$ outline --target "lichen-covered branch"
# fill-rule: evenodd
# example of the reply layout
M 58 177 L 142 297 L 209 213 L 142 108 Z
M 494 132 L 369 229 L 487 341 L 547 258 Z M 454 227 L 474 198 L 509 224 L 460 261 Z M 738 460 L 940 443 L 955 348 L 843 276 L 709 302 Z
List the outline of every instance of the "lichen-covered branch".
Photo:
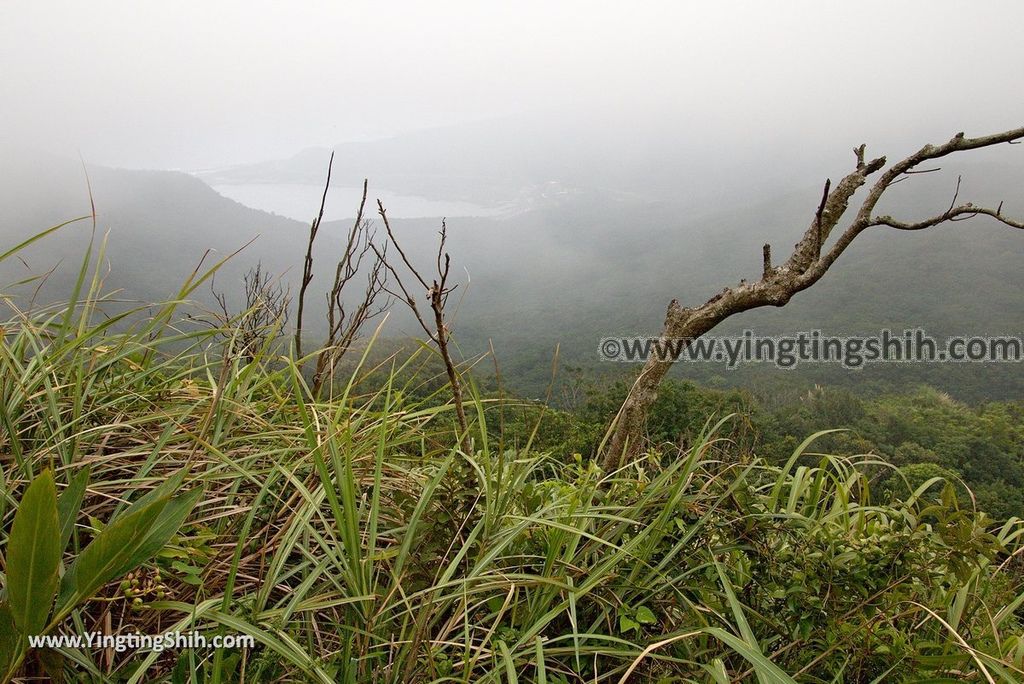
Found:
M 826 182 L 821 200 L 810 224 L 786 261 L 780 266 L 772 266 L 770 245 L 764 245 L 762 276 L 760 280 L 727 288 L 698 307 L 683 307 L 676 299 L 669 305 L 661 336 L 664 341 L 700 337 L 730 316 L 762 306 L 784 306 L 793 296 L 817 283 L 859 234 L 872 227 L 887 227 L 902 230 L 920 230 L 977 216 L 989 216 L 1010 227 L 1024 229 L 1024 222 L 1003 216 L 1001 205 L 994 209 L 956 203 L 957 195 L 946 211 L 924 220 L 915 222 L 900 221 L 890 216 L 875 216 L 873 211 L 889 187 L 912 174 L 925 172 L 917 169 L 920 164 L 959 152 L 1019 141 L 1024 137 L 1024 127 L 970 139 L 959 133 L 942 145 L 926 145 L 913 154 L 887 167 L 886 157 L 866 160 L 864 144 L 855 148 L 856 168 L 837 183 Z M 603 460 L 606 472 L 616 470 L 628 459 L 635 458 L 645 446 L 647 418 L 661 382 L 674 361 L 651 356 L 638 375 L 614 420 Z M 882 171 L 859 206 L 849 226 L 825 249 L 835 228 L 850 209 L 851 200 L 868 178 Z

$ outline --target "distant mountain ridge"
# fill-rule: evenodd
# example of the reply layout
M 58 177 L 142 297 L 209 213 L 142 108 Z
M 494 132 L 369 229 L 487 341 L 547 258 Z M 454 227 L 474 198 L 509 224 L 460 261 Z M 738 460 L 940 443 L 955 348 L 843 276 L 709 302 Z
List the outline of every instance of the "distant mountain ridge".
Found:
M 743 162 L 691 131 L 681 122 L 669 129 L 639 120 L 615 121 L 599 124 L 582 121 L 577 129 L 555 129 L 542 118 L 528 116 L 484 121 L 416 131 L 379 140 L 341 143 L 332 148 L 335 154 L 333 184 L 353 188 L 369 177 L 377 187 L 401 193 L 494 206 L 517 201 L 525 195 L 533 197 L 553 183 L 570 191 L 590 192 L 621 200 L 651 201 L 695 198 L 716 194 Z M 210 185 L 249 183 L 291 183 L 323 185 L 330 148 L 308 148 L 288 158 L 195 172 Z M 748 193 L 757 190 L 758 183 L 748 183 Z
M 537 395 L 550 377 L 550 359 L 558 344 L 563 361 L 620 373 L 597 361 L 596 340 L 607 335 L 657 332 L 668 301 L 699 302 L 728 284 L 758 277 L 761 245 L 768 240 L 781 255 L 810 222 L 821 187 L 802 183 L 786 193 L 744 200 L 737 189 L 733 205 L 707 206 L 580 193 L 509 218 L 449 219 L 450 251 L 465 294 L 456 322 L 457 337 L 466 354 L 481 352 L 493 339 L 509 383 Z M 764 333 L 809 330 L 851 333 L 922 326 L 937 334 L 1024 334 L 1024 314 L 1020 307 L 1024 235 L 980 218 L 916 234 L 877 229 L 862 237 L 819 285 L 798 296 L 785 308 L 750 312 L 732 321 L 722 332 L 752 327 Z M 254 210 L 220 196 L 200 180 L 183 173 L 131 171 L 88 167 L 102 232 L 109 228 L 110 286 L 123 287 L 127 297 L 152 301 L 169 295 L 209 248 L 222 257 L 260 236 L 217 275 L 216 287 L 232 295 L 240 291 L 241 274 L 258 260 L 295 287 L 309 224 Z M 5 246 L 48 226 L 89 211 L 84 174 L 78 162 L 39 158 L 23 163 L 0 190 L 0 238 Z M 917 177 L 899 186 L 884 211 L 907 217 L 925 216 L 948 207 L 957 172 L 964 175 L 961 199 L 994 204 L 1003 199 L 1005 212 L 1024 216 L 1024 200 L 1018 190 L 1024 166 L 975 164 Z M 911 382 L 930 381 L 960 396 L 1018 398 L 1024 388 L 1023 364 L 984 367 L 946 365 L 874 369 L 842 374 L 842 382 L 865 383 L 883 375 Z M 31 271 L 44 272 L 61 260 L 70 273 L 90 234 L 87 220 L 33 247 L 25 256 Z M 394 221 L 411 255 L 433 255 L 439 218 Z M 800 374 L 761 368 L 740 369 L 688 368 L 680 371 L 739 384 L 767 375 L 789 378 Z M 317 273 L 324 278 L 348 221 L 325 223 L 315 256 Z M 388 334 L 416 336 L 420 331 L 397 309 Z M 24 265 L 12 261 L 0 267 L 0 282 L 12 282 L 28 273 Z M 56 299 L 66 293 L 59 274 L 53 275 L 46 290 Z M 837 379 L 831 369 L 800 369 L 823 382 Z

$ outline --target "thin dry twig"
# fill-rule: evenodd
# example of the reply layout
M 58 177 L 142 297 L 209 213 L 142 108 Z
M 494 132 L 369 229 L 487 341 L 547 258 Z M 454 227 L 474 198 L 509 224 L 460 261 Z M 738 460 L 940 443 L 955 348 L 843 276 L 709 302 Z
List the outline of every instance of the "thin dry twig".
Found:
M 378 199 L 378 211 L 386 230 L 389 243 L 394 246 L 406 268 L 425 291 L 432 315 L 429 319 L 419 308 L 416 298 L 411 294 L 397 271 L 387 258 L 385 252 L 372 245 L 378 258 L 399 288 L 398 292 L 387 291 L 406 304 L 427 336 L 437 347 L 445 368 L 452 395 L 460 436 L 461 449 L 467 454 L 472 453 L 472 442 L 469 435 L 468 422 L 465 412 L 461 379 L 450 349 L 450 332 L 446 315 L 447 296 L 457 288 L 448 283 L 451 262 L 450 256 L 445 249 L 447 241 L 447 230 L 446 221 L 442 220 L 435 266 L 438 273 L 429 284 L 412 263 L 396 238 L 382 202 Z

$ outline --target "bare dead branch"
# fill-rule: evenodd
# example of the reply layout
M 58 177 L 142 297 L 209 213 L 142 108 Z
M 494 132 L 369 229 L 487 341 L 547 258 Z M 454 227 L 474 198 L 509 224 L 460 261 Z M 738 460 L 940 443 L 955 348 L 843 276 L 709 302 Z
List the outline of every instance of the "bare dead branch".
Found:
M 355 219 L 346 236 L 341 255 L 335 265 L 333 282 L 326 296 L 325 318 L 327 325 L 327 338 L 318 350 L 311 386 L 313 394 L 318 395 L 326 381 L 356 339 L 364 325 L 387 309 L 387 304 L 380 306 L 376 304 L 378 297 L 385 293 L 386 272 L 383 268 L 380 253 L 373 246 L 373 233 L 371 223 L 363 218 L 368 190 L 368 181 L 364 179 L 361 199 Z M 325 184 L 318 213 L 310 225 L 299 292 L 294 340 L 296 358 L 302 359 L 303 320 L 307 290 L 313 279 L 313 254 L 314 244 L 323 220 L 326 200 L 330 187 L 334 155 L 333 151 L 329 161 Z M 348 309 L 345 296 L 350 290 L 350 285 L 364 269 L 364 259 L 371 255 L 377 257 L 368 268 L 365 287 L 353 310 Z
M 675 299 L 670 303 L 661 336 L 665 340 L 699 337 L 730 316 L 761 306 L 784 306 L 793 296 L 817 283 L 859 234 L 868 228 L 882 226 L 903 230 L 920 230 L 981 215 L 988 216 L 1010 227 L 1024 229 L 1024 222 L 1002 215 L 1002 204 L 996 209 L 977 207 L 970 203 L 958 205 L 959 183 L 951 205 L 945 212 L 921 221 L 907 222 L 888 216 L 874 216 L 875 208 L 889 187 L 913 173 L 930 173 L 932 169 L 916 170 L 920 164 L 960 152 L 1007 143 L 1015 144 L 1024 138 L 1024 127 L 970 139 L 959 133 L 942 145 L 926 145 L 913 154 L 889 166 L 870 187 L 849 225 L 826 251 L 822 252 L 836 226 L 848 210 L 851 199 L 868 178 L 885 167 L 886 157 L 866 160 L 864 144 L 855 148 L 856 168 L 835 185 L 827 182 L 815 216 L 783 266 L 771 267 L 770 246 L 765 245 L 761 280 L 729 287 L 697 307 L 683 307 Z M 645 364 L 630 390 L 613 423 L 603 461 L 605 470 L 610 472 L 620 467 L 624 458 L 637 456 L 643 446 L 648 411 L 656 398 L 661 381 L 674 362 L 652 356 Z
M 816 257 L 820 255 L 822 244 L 822 218 L 826 203 L 828 199 L 831 185 L 831 179 L 826 179 L 823 190 L 823 193 L 818 208 L 815 215 L 815 249 Z M 861 154 L 863 154 L 863 144 L 859 149 Z
M 889 216 L 883 216 L 873 219 L 871 226 L 887 226 L 898 230 L 911 231 L 923 230 L 947 222 L 953 222 L 965 220 L 982 215 L 991 217 L 1003 224 L 1010 227 L 1024 230 L 1024 222 L 1006 217 L 1001 214 L 1002 202 L 997 210 L 981 207 L 976 207 L 969 203 L 961 206 L 952 207 L 942 214 L 918 222 L 905 222 L 899 221 Z
M 437 274 L 429 285 L 418 269 L 413 265 L 395 237 L 382 202 L 378 199 L 378 211 L 387 232 L 389 243 L 394 246 L 406 268 L 425 290 L 432 316 L 430 321 L 419 308 L 415 297 L 411 295 L 402 278 L 383 252 L 374 245 L 373 249 L 383 266 L 397 284 L 401 294 L 395 293 L 395 298 L 404 301 L 428 337 L 437 347 L 445 368 L 452 395 L 460 437 L 461 448 L 466 455 L 472 453 L 472 442 L 469 435 L 468 420 L 465 413 L 461 379 L 450 350 L 450 332 L 446 315 L 446 307 L 449 295 L 457 286 L 448 286 L 451 258 L 445 250 L 447 239 L 446 220 L 442 220 L 435 265 Z
M 853 150 L 856 157 L 856 169 L 861 169 L 865 164 L 865 158 L 866 146 L 865 144 L 861 144 Z
M 385 227 L 389 240 L 395 247 L 402 259 L 408 269 L 425 289 L 429 289 L 429 286 L 419 273 L 412 265 L 405 253 L 401 248 L 394 235 L 387 217 L 386 211 L 380 199 L 377 200 L 378 208 L 378 212 L 381 217 Z M 441 249 L 444 249 L 442 244 Z
M 327 339 L 319 351 L 311 385 L 314 395 L 319 394 L 326 380 L 330 377 L 367 322 L 380 315 L 388 308 L 389 304 L 377 305 L 378 298 L 385 293 L 387 272 L 384 268 L 386 246 L 380 252 L 373 246 L 374 234 L 371 223 L 363 217 L 368 193 L 368 180 L 364 179 L 360 204 L 351 228 L 348 232 L 342 254 L 336 265 L 333 283 L 326 296 Z M 365 286 L 353 309 L 347 309 L 344 295 L 350 290 L 349 286 L 364 269 L 366 273 Z M 371 255 L 374 260 L 364 268 L 364 258 Z
M 299 292 L 296 317 L 296 327 L 294 339 L 296 358 L 302 358 L 302 340 L 304 307 L 306 291 L 313 278 L 313 246 L 323 217 L 326 200 L 330 185 L 331 175 L 333 166 L 334 152 L 332 151 L 329 161 L 326 180 L 318 214 L 311 223 Z
M 244 302 L 240 311 L 233 313 L 224 292 L 218 292 L 211 283 L 211 291 L 220 311 L 214 315 L 215 324 L 197 318 L 193 320 L 208 324 L 220 331 L 227 343 L 226 358 L 240 358 L 243 363 L 251 363 L 258 353 L 272 342 L 287 323 L 290 293 L 282 284 L 279 277 L 275 277 L 263 270 L 262 263 L 258 263 L 243 275 L 243 286 Z

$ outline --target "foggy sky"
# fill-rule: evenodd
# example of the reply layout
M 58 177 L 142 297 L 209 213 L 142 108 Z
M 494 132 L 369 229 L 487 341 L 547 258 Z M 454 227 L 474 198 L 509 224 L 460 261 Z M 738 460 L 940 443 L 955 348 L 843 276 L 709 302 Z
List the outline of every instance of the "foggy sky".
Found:
M 1018 126 L 1024 121 L 1021 72 L 1023 3 L 1015 2 L 785 2 L 512 2 L 168 2 L 54 1 L 0 2 L 0 137 L 103 164 L 132 167 L 193 169 L 288 156 L 302 149 L 496 117 L 541 116 L 556 130 L 594 131 L 595 141 L 612 128 L 627 136 L 631 126 L 658 127 L 748 150 L 752 161 L 767 142 L 789 141 L 814 147 L 836 140 L 846 156 L 849 142 L 920 143 L 963 130 L 980 133 Z

